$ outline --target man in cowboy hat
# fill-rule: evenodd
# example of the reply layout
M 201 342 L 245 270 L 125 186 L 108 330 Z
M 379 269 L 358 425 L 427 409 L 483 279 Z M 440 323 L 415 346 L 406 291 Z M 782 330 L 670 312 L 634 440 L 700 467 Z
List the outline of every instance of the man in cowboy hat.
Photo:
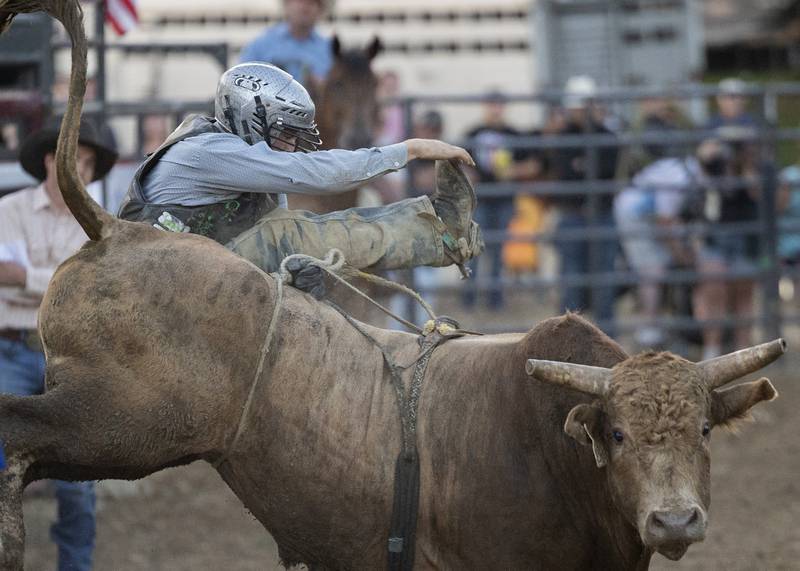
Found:
M 19 159 L 23 168 L 41 183 L 37 185 L 0 198 L 0 392 L 21 395 L 39 394 L 44 391 L 45 360 L 36 332 L 37 309 L 48 283 L 57 266 L 76 251 L 86 241 L 86 236 L 64 203 L 56 177 L 55 154 L 59 125 L 55 121 L 28 137 L 20 147 Z M 89 571 L 92 567 L 95 533 L 95 498 L 93 482 L 68 482 L 56 481 L 55 488 L 58 505 L 58 521 L 51 527 L 51 536 L 58 547 L 58 571 Z M 84 120 L 79 131 L 78 174 L 86 184 L 104 177 L 117 159 L 117 153 L 103 142 L 91 124 Z

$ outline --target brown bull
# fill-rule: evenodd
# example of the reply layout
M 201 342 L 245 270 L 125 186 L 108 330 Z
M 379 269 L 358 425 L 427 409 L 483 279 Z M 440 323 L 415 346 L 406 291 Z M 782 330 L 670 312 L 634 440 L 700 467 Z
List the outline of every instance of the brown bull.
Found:
M 22 570 L 24 538 L 21 503 L 23 485 L 38 478 L 78 479 L 139 478 L 164 468 L 203 459 L 214 464 L 225 481 L 275 538 L 286 563 L 305 562 L 316 569 L 377 569 L 385 566 L 395 458 L 401 442 L 398 414 L 380 351 L 331 308 L 293 290 L 288 291 L 262 368 L 259 364 L 277 299 L 277 283 L 247 262 L 203 237 L 165 233 L 147 226 L 115 220 L 90 201 L 75 172 L 78 126 L 85 74 L 85 45 L 77 2 L 0 2 L 0 28 L 10 12 L 43 8 L 64 21 L 76 44 L 70 100 L 57 154 L 60 181 L 67 203 L 92 240 L 58 270 L 41 307 L 40 330 L 47 358 L 47 394 L 35 397 L 0 396 L 0 434 L 8 464 L 0 474 L 0 568 Z M 724 389 L 718 387 L 769 363 L 784 350 L 779 341 L 698 365 L 665 353 L 627 357 L 619 346 L 587 322 L 572 315 L 543 322 L 529 333 L 448 341 L 431 359 L 419 409 L 418 436 L 422 475 L 415 560 L 417 569 L 646 569 L 655 550 L 676 559 L 705 534 L 709 501 L 709 430 L 743 417 L 754 404 L 776 396 L 766 379 Z M 410 362 L 419 351 L 414 336 L 368 328 L 399 362 Z M 253 389 L 250 414 L 241 414 Z

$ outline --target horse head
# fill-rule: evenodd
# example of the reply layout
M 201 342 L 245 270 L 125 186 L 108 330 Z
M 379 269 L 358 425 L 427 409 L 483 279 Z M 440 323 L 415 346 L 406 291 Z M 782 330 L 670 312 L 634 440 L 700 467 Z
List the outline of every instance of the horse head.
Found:
M 329 148 L 355 149 L 372 145 L 373 134 L 379 118 L 379 109 L 376 94 L 378 80 L 371 67 L 372 60 L 382 49 L 382 43 L 376 36 L 365 49 L 343 49 L 338 36 L 332 37 L 333 67 L 320 91 L 317 118 L 324 145 Z

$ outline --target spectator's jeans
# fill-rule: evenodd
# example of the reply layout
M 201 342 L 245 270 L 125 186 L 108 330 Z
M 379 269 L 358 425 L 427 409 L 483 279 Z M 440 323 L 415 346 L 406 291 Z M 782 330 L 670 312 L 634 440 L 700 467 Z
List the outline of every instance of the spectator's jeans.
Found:
M 609 239 L 557 240 L 556 245 L 560 259 L 560 275 L 565 278 L 574 278 L 585 277 L 585 274 L 613 272 L 618 246 L 617 240 Z M 560 310 L 563 312 L 568 310 L 579 311 L 591 310 L 595 321 L 603 325 L 603 329 L 608 333 L 612 333 L 613 327 L 615 292 L 615 286 L 598 285 L 593 287 L 590 281 L 589 287 L 572 284 L 564 286 Z M 567 230 L 571 232 L 588 229 L 589 223 L 586 216 L 579 212 L 565 209 L 562 213 L 558 226 L 559 231 Z M 614 228 L 614 221 L 611 212 L 600 211 L 593 226 Z
M 483 231 L 498 232 L 506 232 L 509 224 L 514 214 L 514 203 L 512 198 L 502 200 L 494 199 L 490 200 L 478 201 L 478 206 L 475 212 L 475 220 Z M 503 295 L 502 288 L 499 282 L 502 274 L 503 266 L 502 252 L 503 242 L 497 242 L 493 239 L 491 243 L 487 242 L 483 257 L 488 259 L 490 266 L 490 288 L 488 292 L 488 306 L 492 309 L 499 309 L 503 303 Z M 474 305 L 477 295 L 476 282 L 480 279 L 478 273 L 478 258 L 474 258 L 470 263 L 475 278 L 465 285 L 463 297 L 463 303 L 468 306 Z
M 58 506 L 58 520 L 51 528 L 51 537 L 58 547 L 58 571 L 91 571 L 95 538 L 95 494 L 93 482 L 74 482 L 54 481 Z M 0 338 L 0 392 L 24 396 L 29 395 L 41 394 L 44 389 L 45 358 L 41 352 L 31 350 L 22 342 Z

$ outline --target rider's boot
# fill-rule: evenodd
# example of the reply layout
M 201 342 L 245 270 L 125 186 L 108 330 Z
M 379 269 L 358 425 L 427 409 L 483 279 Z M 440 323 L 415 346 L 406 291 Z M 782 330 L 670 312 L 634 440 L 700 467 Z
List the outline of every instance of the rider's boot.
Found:
M 477 202 L 475 191 L 466 175 L 454 160 L 438 160 L 436 164 L 436 190 L 430 198 L 439 220 L 432 221 L 442 235 L 446 255 L 457 265 L 466 278 L 470 271 L 463 266 L 464 262 L 480 254 L 485 249 L 479 226 L 472 220 Z

